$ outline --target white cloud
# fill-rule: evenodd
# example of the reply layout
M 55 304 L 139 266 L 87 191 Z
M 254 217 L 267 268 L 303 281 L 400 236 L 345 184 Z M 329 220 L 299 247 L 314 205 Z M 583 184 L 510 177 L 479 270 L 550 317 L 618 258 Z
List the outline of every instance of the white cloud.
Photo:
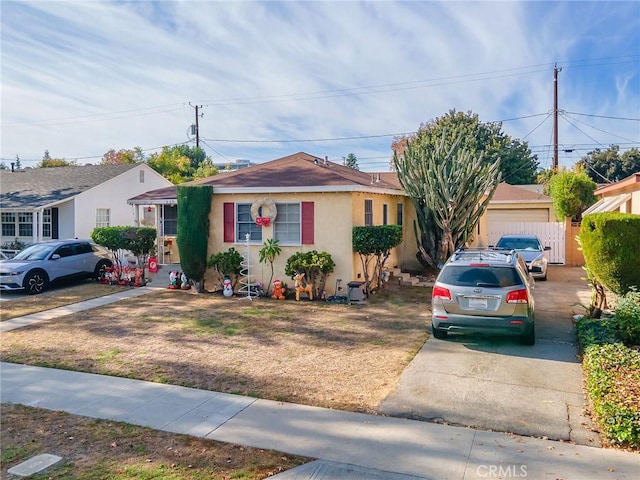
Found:
M 297 2 L 68 2 L 2 2 L 2 159 L 40 159 L 47 148 L 53 156 L 70 158 L 100 156 L 110 148 L 155 147 L 186 141 L 195 112 L 187 102 L 204 105 L 200 128 L 207 150 L 218 162 L 220 153 L 230 159 L 245 158 L 260 162 L 300 150 L 337 159 L 353 151 L 358 157 L 383 157 L 390 154 L 391 137 L 317 143 L 231 143 L 210 141 L 216 139 L 279 140 L 331 138 L 387 134 L 414 130 L 422 123 L 453 109 L 476 112 L 484 122 L 549 112 L 553 105 L 553 63 L 560 63 L 560 107 L 570 112 L 638 118 L 640 110 L 640 8 L 637 2 Z M 560 122 L 560 142 L 567 145 L 624 143 L 607 131 L 640 145 L 639 123 L 580 117 L 587 124 L 578 129 L 566 122 Z M 543 154 L 550 141 L 551 121 L 535 129 L 543 117 L 505 123 L 503 129 L 515 138 L 525 138 Z M 575 163 L 575 153 L 564 159 Z

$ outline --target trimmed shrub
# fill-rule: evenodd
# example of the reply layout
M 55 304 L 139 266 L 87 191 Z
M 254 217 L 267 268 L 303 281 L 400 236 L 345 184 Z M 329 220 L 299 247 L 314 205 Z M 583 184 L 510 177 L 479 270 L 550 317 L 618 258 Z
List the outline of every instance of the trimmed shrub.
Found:
M 359 254 L 362 264 L 366 287 L 369 292 L 372 286 L 380 288 L 383 286 L 383 273 L 384 265 L 389 257 L 391 249 L 402 243 L 402 227 L 399 225 L 380 225 L 378 226 L 359 226 L 353 227 L 352 236 L 353 251 Z M 370 265 L 373 261 L 373 273 L 370 272 Z
M 210 228 L 209 216 L 213 191 L 212 186 L 199 185 L 195 186 L 177 186 L 177 208 L 178 212 L 177 239 L 181 267 L 188 278 L 196 282 L 196 292 L 204 292 L 204 276 L 207 266 L 207 253 Z
M 640 406 L 638 402 L 638 385 L 640 381 L 640 352 L 629 348 L 619 343 L 614 344 L 592 345 L 586 348 L 583 363 L 586 379 L 587 391 L 592 404 L 594 413 L 599 424 L 604 438 L 612 445 L 640 449 Z
M 637 243 L 640 236 L 640 216 L 615 212 L 589 214 L 582 221 L 579 237 L 587 267 L 596 280 L 610 290 L 618 295 L 624 295 L 634 287 L 640 286 L 640 257 L 637 253 Z
M 210 256 L 207 264 L 209 268 L 213 268 L 216 274 L 220 287 L 222 287 L 225 277 L 227 277 L 231 280 L 233 288 L 235 289 L 237 285 L 242 267 L 243 256 L 236 249 L 232 247 L 225 252 L 219 252 Z
M 291 278 L 298 272 L 305 272 L 305 281 L 314 285 L 314 297 L 319 297 L 319 295 L 325 288 L 327 276 L 334 271 L 335 264 L 330 254 L 326 252 L 319 252 L 314 250 L 306 252 L 298 252 L 288 258 L 285 268 L 285 274 Z
M 623 342 L 626 346 L 640 345 L 640 292 L 632 291 L 621 298 L 615 311 L 614 326 L 617 335 Z

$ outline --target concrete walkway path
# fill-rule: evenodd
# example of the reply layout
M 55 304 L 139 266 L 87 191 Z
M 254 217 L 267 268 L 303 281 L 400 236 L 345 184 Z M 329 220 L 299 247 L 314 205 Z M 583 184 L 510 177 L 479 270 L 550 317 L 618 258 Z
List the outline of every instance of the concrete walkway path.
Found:
M 460 480 L 496 478 L 636 480 L 640 471 L 640 454 L 526 437 L 391 417 L 369 415 L 286 403 L 183 387 L 107 376 L 0 362 L 0 402 L 21 404 L 96 418 L 120 421 L 166 431 L 311 457 L 318 460 L 273 477 L 285 480 L 358 480 L 366 479 L 411 480 L 419 479 L 442 480 L 451 479 Z M 31 323 L 115 302 L 120 299 L 155 292 L 161 288 L 143 287 L 69 306 L 0 323 L 5 331 Z

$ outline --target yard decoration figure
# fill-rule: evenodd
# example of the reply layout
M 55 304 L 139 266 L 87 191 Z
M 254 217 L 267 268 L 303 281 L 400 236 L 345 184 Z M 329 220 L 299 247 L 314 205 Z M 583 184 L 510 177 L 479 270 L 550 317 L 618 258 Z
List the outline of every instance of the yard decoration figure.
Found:
M 181 274 L 181 288 L 182 290 L 186 290 L 190 289 L 190 285 L 188 282 L 188 280 L 186 275 L 183 271 Z
M 272 299 L 285 300 L 285 296 L 284 294 L 285 290 L 281 280 L 277 279 L 273 281 L 274 291 L 272 296 L 271 297 Z
M 135 277 L 135 281 L 134 286 L 138 287 L 143 286 L 143 277 L 144 271 L 143 269 L 138 267 L 134 271 Z
M 296 274 L 293 278 L 295 282 L 296 300 L 299 301 L 301 292 L 307 293 L 309 300 L 313 300 L 313 284 L 304 281 L 305 273 L 301 272 Z
M 178 272 L 174 271 L 171 271 L 169 277 L 170 282 L 169 289 L 177 289 L 178 287 L 177 283 L 178 279 Z
M 228 277 L 225 277 L 223 284 L 223 295 L 226 297 L 231 297 L 233 294 L 233 290 L 232 286 L 231 281 Z

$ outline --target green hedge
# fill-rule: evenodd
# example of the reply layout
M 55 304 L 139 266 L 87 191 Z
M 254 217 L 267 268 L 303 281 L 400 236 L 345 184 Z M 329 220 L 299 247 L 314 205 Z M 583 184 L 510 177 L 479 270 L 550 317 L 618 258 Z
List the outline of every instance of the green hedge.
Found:
M 604 440 L 612 445 L 628 448 L 640 449 L 640 407 L 638 386 L 640 385 L 640 351 L 627 347 L 618 341 L 615 319 L 593 319 L 585 318 L 578 321 L 577 326 L 578 339 L 583 356 L 583 366 L 587 391 L 593 410 L 595 418 L 599 425 Z
M 585 261 L 591 273 L 599 283 L 616 294 L 623 295 L 633 288 L 640 286 L 640 257 L 637 253 L 638 240 L 640 236 L 640 216 L 615 212 L 589 214 L 583 218 L 579 235 Z

